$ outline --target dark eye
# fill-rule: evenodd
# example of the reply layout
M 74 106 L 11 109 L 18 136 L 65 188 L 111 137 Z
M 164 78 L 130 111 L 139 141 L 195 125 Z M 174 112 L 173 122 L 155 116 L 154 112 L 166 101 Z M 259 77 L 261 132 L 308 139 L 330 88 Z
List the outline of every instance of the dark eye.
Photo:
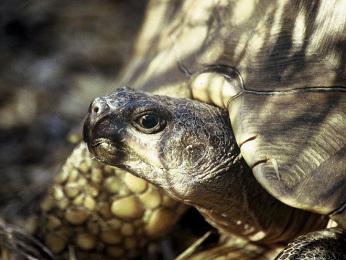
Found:
M 138 116 L 134 121 L 134 126 L 139 130 L 145 133 L 149 133 L 149 134 L 158 132 L 164 128 L 166 124 L 166 121 L 164 120 L 158 115 L 154 113 L 149 113 Z
M 148 115 L 143 115 L 143 116 L 139 118 L 139 124 L 144 128 L 149 129 L 153 128 L 158 125 L 159 121 L 159 119 L 157 115 L 153 114 L 146 114 Z

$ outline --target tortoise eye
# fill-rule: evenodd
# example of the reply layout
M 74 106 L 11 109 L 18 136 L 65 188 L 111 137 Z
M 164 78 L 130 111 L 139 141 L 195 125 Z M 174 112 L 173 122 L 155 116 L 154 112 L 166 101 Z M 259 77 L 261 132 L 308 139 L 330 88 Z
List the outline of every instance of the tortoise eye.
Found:
M 139 124 L 144 128 L 149 129 L 153 128 L 158 125 L 159 121 L 159 119 L 157 115 L 151 114 L 146 114 L 148 115 L 143 115 L 143 116 L 139 118 Z
M 134 126 L 140 131 L 145 133 L 150 134 L 156 133 L 162 130 L 165 126 L 167 122 L 158 115 L 154 113 L 147 113 L 139 116 L 134 120 Z

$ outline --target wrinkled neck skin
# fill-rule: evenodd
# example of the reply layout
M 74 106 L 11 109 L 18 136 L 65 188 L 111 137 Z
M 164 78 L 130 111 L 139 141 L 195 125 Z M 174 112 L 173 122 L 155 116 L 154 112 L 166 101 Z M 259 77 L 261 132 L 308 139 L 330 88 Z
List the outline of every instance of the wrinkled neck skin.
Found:
M 327 220 L 325 217 L 297 209 L 287 206 L 274 198 L 263 189 L 254 178 L 250 168 L 245 163 L 242 159 L 234 164 L 231 169 L 224 172 L 205 182 L 200 183 L 198 194 L 194 200 L 189 203 L 197 208 L 206 218 L 208 222 L 223 232 L 237 234 L 242 236 L 252 241 L 258 241 L 259 243 L 270 244 L 284 243 L 292 239 L 298 235 L 325 227 Z

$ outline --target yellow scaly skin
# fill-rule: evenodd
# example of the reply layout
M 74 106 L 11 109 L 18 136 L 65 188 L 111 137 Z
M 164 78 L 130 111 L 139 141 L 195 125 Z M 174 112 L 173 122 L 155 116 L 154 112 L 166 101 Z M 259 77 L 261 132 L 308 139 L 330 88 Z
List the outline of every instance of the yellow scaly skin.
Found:
M 54 254 L 65 258 L 72 252 L 77 258 L 87 254 L 89 259 L 118 258 L 122 259 L 135 257 L 143 253 L 150 242 L 166 234 L 176 222 L 186 207 L 167 196 L 163 191 L 145 181 L 117 168 L 106 166 L 91 158 L 86 146 L 82 143 L 76 147 L 56 177 L 53 184 L 41 205 L 40 225 L 37 232 L 44 243 Z

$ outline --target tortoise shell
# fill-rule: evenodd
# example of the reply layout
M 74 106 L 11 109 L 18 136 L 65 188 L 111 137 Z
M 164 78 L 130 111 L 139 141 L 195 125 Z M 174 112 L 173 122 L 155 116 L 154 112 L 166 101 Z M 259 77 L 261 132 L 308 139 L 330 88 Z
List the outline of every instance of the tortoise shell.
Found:
M 124 82 L 134 88 L 170 95 L 196 98 L 228 109 L 234 133 L 242 154 L 259 182 L 274 196 L 288 205 L 324 214 L 330 214 L 345 207 L 346 195 L 346 21 L 344 13 L 346 9 L 346 1 L 327 0 L 315 1 L 256 1 L 252 0 L 222 1 L 207 1 L 189 0 L 182 3 L 167 3 L 157 4 L 147 15 L 146 21 L 139 39 L 140 45 L 136 46 L 134 57 L 123 77 Z M 213 71 L 205 69 L 205 65 L 215 64 Z M 210 76 L 208 80 L 199 78 L 206 73 Z M 186 91 L 188 85 L 193 92 Z M 196 75 L 190 81 L 190 74 Z

